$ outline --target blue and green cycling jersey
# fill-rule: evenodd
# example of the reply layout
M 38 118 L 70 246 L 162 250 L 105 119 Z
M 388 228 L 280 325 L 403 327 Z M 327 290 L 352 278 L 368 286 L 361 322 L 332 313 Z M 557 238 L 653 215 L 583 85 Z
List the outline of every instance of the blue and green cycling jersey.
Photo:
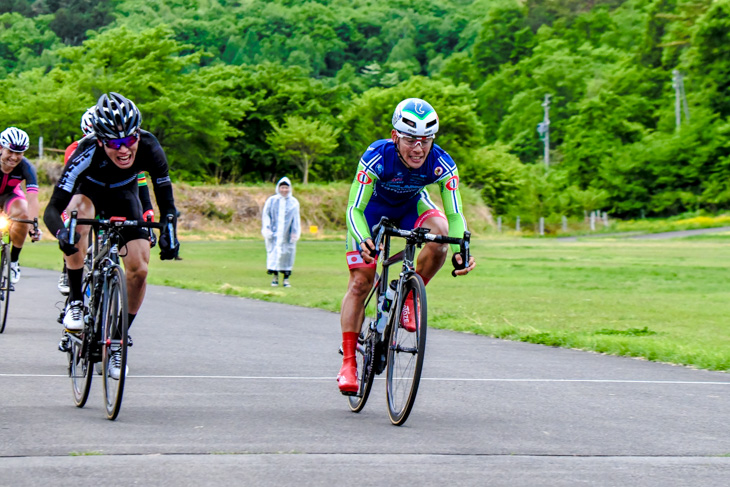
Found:
M 430 200 L 426 187 L 431 184 L 438 184 L 444 208 L 444 213 L 449 223 L 449 236 L 461 238 L 467 226 L 463 213 L 461 197 L 459 191 L 459 177 L 456 165 L 448 153 L 434 143 L 423 165 L 417 169 L 408 168 L 397 155 L 395 144 L 389 139 L 382 139 L 370 145 L 360 160 L 357 173 L 351 186 L 346 216 L 348 231 L 353 239 L 359 243 L 371 237 L 366 209 L 378 206 L 378 212 L 387 215 L 392 212 L 397 213 L 399 208 L 416 206 L 419 215 L 436 207 Z M 452 251 L 458 252 L 458 245 L 451 245 Z

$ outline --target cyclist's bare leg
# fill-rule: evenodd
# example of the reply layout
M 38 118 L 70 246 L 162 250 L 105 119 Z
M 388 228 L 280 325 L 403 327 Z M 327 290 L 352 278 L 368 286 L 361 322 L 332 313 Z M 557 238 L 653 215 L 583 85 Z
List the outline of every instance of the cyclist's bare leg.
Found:
M 376 268 L 364 267 L 350 269 L 350 278 L 348 284 L 348 289 L 343 299 L 341 313 L 341 319 L 343 359 L 343 363 L 337 378 L 339 388 L 342 393 L 353 394 L 358 390 L 357 375 L 356 350 L 357 340 L 364 318 L 364 303 L 367 296 L 372 287 Z
M 18 222 L 12 221 L 10 223 L 10 237 L 13 247 L 18 249 L 22 248 L 31 226 L 32 225 Z M 11 203 L 8 209 L 8 216 L 11 218 L 26 219 L 30 219 L 30 214 L 27 201 L 21 198 L 16 198 Z
M 340 319 L 342 332 L 355 332 L 359 333 L 364 317 L 364 303 L 366 298 L 372 287 L 375 274 L 375 268 L 363 267 L 359 268 L 350 269 L 350 276 L 347 291 L 343 299 L 342 303 Z
M 136 239 L 126 243 L 124 248 L 120 249 L 120 253 L 123 257 L 126 275 L 128 299 L 128 312 L 131 314 L 136 314 L 141 306 L 146 292 L 146 280 L 150 255 L 150 247 L 149 240 L 145 239 Z
M 418 256 L 417 261 L 416 272 L 421 276 L 425 283 L 429 282 L 441 268 L 445 263 L 448 251 L 448 245 L 444 244 L 430 243 L 426 243 L 423 247 Z M 444 219 L 440 217 L 431 217 L 424 221 L 421 227 L 430 229 L 430 234 L 444 235 L 448 235 L 448 222 Z

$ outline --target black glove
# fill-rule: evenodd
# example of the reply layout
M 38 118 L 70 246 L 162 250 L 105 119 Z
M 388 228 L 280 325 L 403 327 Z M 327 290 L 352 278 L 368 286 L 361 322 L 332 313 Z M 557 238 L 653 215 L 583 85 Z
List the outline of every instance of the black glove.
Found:
M 161 230 L 159 239 L 160 253 L 160 260 L 172 260 L 177 258 L 179 250 L 179 242 L 176 235 L 176 224 L 177 220 L 174 215 L 171 223 Z M 167 222 L 167 215 L 162 221 Z
M 455 270 L 459 270 L 464 269 L 467 267 L 468 263 L 464 260 L 463 255 L 457 252 L 452 255 L 452 264 Z M 457 254 L 461 256 L 462 260 L 462 264 L 459 264 L 456 259 Z M 456 277 L 456 275 L 454 271 L 452 271 L 452 276 Z
M 63 228 L 57 232 L 56 237 L 58 240 L 60 249 L 68 256 L 75 254 L 78 250 L 75 245 L 70 243 L 70 233 L 68 228 Z M 80 234 L 75 231 L 74 240 L 77 243 L 80 238 Z

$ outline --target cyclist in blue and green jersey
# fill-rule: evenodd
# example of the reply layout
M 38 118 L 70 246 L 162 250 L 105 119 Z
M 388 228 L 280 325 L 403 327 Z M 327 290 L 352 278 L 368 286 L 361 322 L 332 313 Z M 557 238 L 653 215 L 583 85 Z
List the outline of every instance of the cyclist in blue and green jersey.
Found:
M 342 302 L 341 325 L 343 340 L 343 364 L 337 378 L 340 391 L 344 394 L 355 394 L 358 388 L 355 350 L 359 333 L 364 317 L 364 302 L 373 284 L 376 265 L 376 252 L 370 230 L 384 215 L 401 228 L 429 228 L 432 234 L 446 235 L 461 238 L 467 226 L 462 210 L 457 166 L 447 152 L 433 142 L 439 127 L 439 119 L 433 107 L 422 99 L 408 98 L 397 105 L 393 116 L 391 138 L 374 142 L 363 155 L 351 187 L 346 215 L 348 230 L 346 256 L 350 274 L 348 289 Z M 427 243 L 418 256 L 416 270 L 426 285 L 444 264 L 448 250 L 445 244 Z M 458 275 L 465 275 L 476 266 L 473 257 L 465 264 L 458 253 L 459 246 L 454 244 L 452 261 Z M 402 321 L 407 331 L 414 332 L 412 296 L 404 304 Z M 426 189 L 429 184 L 438 184 L 444 208 L 443 213 L 432 201 Z

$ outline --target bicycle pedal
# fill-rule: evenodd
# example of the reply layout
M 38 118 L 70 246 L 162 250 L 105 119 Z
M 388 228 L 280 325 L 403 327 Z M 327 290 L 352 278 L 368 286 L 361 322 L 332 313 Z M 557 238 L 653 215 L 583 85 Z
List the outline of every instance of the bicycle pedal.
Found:
M 357 396 L 357 392 L 347 391 L 340 391 L 342 395 L 347 396 Z
M 338 352 L 340 355 L 344 355 L 344 352 L 342 346 L 340 346 Z

